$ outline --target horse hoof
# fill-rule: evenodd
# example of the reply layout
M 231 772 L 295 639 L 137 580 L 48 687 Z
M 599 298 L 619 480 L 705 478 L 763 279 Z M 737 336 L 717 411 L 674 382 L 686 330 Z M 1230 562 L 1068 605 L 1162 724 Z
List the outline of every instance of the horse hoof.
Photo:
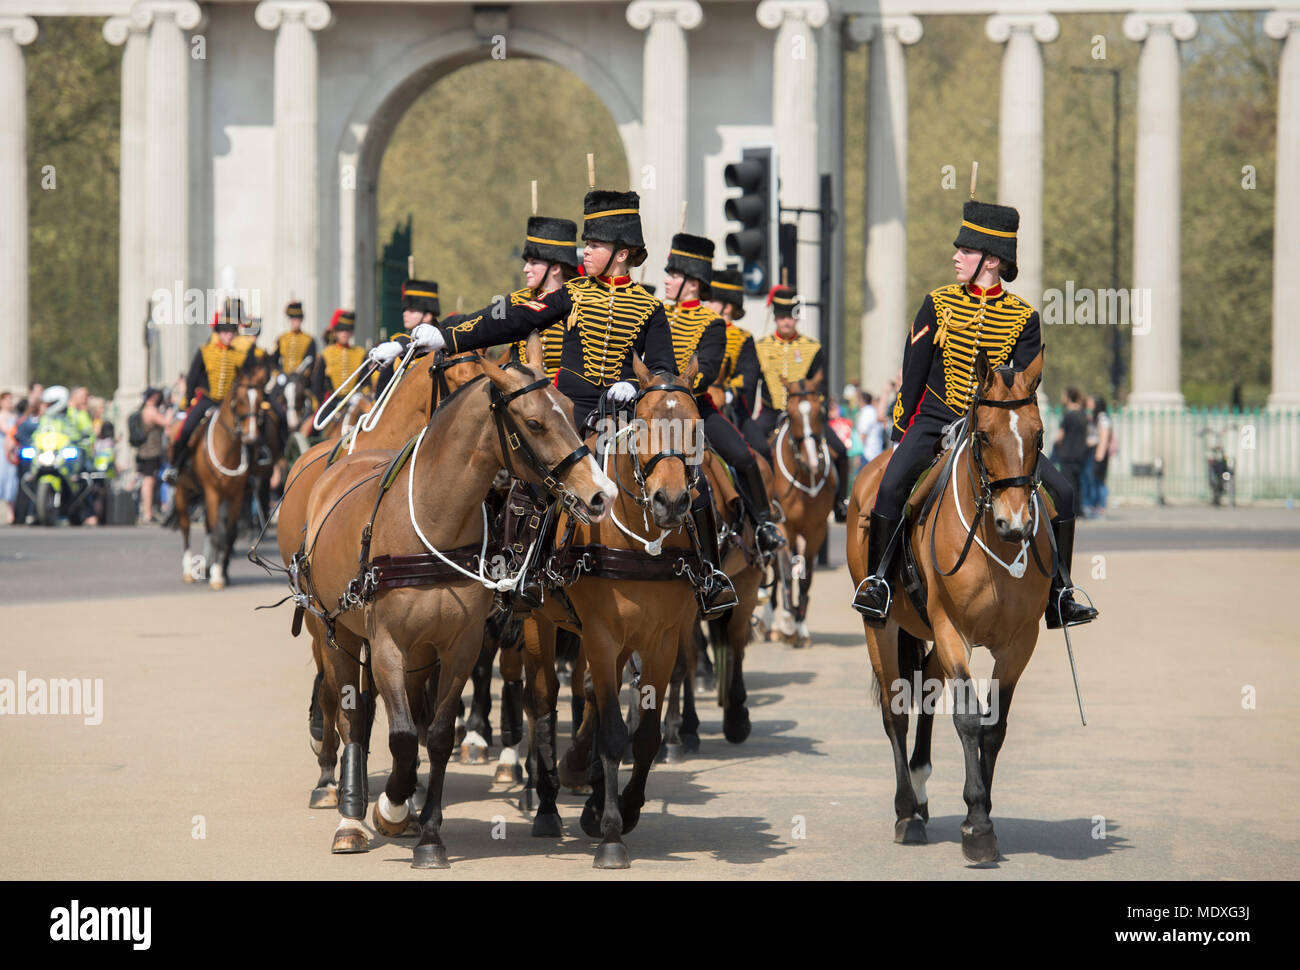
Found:
M 193 584 L 195 581 L 195 577 L 189 572 L 183 572 L 183 582 L 186 584 Z
M 461 746 L 460 760 L 462 764 L 473 765 L 482 765 L 489 763 L 488 750 L 486 747 L 471 743 L 466 743 Z
M 309 804 L 309 809 L 318 809 L 337 808 L 339 803 L 338 785 L 331 785 L 314 789 L 311 794 Z
M 413 851 L 412 868 L 419 869 L 449 869 L 450 867 L 445 846 L 440 844 L 418 844 Z
M 371 822 L 377 832 L 389 838 L 395 838 L 408 834 L 408 823 L 411 819 L 408 806 L 404 803 L 400 806 L 400 810 L 389 802 L 386 793 L 381 793 L 372 810 Z M 387 817 L 387 815 L 401 815 L 394 820 Z
M 337 854 L 347 854 L 362 853 L 369 850 L 369 839 L 361 824 L 355 820 L 345 818 L 341 820 L 339 827 L 335 832 L 331 852 Z
M 523 774 L 521 766 L 517 764 L 498 764 L 494 777 L 494 783 L 499 784 L 512 785 L 523 782 Z
M 620 841 L 615 842 L 603 842 L 597 848 L 593 864 L 593 868 L 604 869 L 625 869 L 630 868 L 630 860 L 626 845 Z
M 219 577 L 214 576 L 209 581 L 210 588 L 214 590 L 220 590 L 224 589 L 226 584 L 224 580 Z
M 927 823 L 929 819 L 928 806 L 928 802 L 921 803 L 917 806 L 916 813 L 920 815 L 922 819 Z
M 600 825 L 600 816 L 588 801 L 584 806 L 580 820 L 580 825 L 584 833 L 591 838 L 603 838 L 604 834 Z
M 730 711 L 724 713 L 723 724 L 723 730 L 726 740 L 734 744 L 743 743 L 750 735 L 752 726 L 747 709 L 742 708 L 733 716 Z
M 558 813 L 540 814 L 534 818 L 531 832 L 532 836 L 537 837 L 560 838 L 563 833 L 562 821 Z
M 684 747 L 681 743 L 674 744 L 665 744 L 665 762 L 668 764 L 677 764 L 682 762 L 685 756 Z
M 990 829 L 987 833 L 978 835 L 962 833 L 962 848 L 963 854 L 967 861 L 977 864 L 995 862 L 999 856 L 999 849 L 995 833 Z
M 919 816 L 914 815 L 909 818 L 901 818 L 895 821 L 894 842 L 900 844 L 927 844 L 927 837 L 925 823 Z
M 680 735 L 683 751 L 688 754 L 700 751 L 700 737 L 696 734 L 683 733 Z

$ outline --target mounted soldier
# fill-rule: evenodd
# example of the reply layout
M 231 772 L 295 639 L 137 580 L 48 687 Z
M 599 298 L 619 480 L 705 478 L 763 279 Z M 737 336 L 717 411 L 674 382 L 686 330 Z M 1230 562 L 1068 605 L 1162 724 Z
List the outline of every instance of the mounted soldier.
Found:
M 670 302 L 665 307 L 672 335 L 678 370 L 682 372 L 693 354 L 698 356 L 698 368 L 696 401 L 708 443 L 735 472 L 734 481 L 746 510 L 755 523 L 757 544 L 762 552 L 771 552 L 786 544 L 779 528 L 772 519 L 771 506 L 756 458 L 735 426 L 717 409 L 707 389 L 719 376 L 729 344 L 727 321 L 702 301 L 700 296 L 707 296 L 712 276 L 713 241 L 682 232 L 673 236 L 666 267 L 665 296 Z M 710 522 L 700 521 L 701 535 L 718 533 L 716 527 Z
M 303 331 L 304 313 L 301 301 L 292 301 L 285 307 L 285 314 L 288 324 L 288 329 L 279 335 L 269 357 L 275 371 L 288 374 L 294 372 L 308 359 L 314 360 L 317 355 L 316 343 L 313 337 Z
M 369 352 L 370 359 L 381 365 L 376 378 L 376 393 L 382 395 L 395 374 L 396 358 L 404 354 L 412 341 L 420 342 L 420 338 L 430 334 L 440 315 L 440 300 L 437 282 L 411 278 L 404 281 L 401 288 L 401 304 L 404 333 L 398 334 L 388 341 L 378 345 Z
M 355 317 L 352 310 L 339 308 L 333 313 L 329 330 L 333 342 L 322 350 L 313 370 L 311 390 L 318 400 L 322 402 L 336 390 L 347 391 L 346 382 L 366 358 L 366 350 L 352 345 L 352 340 L 355 328 Z
M 870 519 L 866 577 L 854 597 L 853 604 L 871 626 L 883 626 L 890 596 L 887 580 L 898 545 L 905 502 L 920 473 L 932 463 L 946 428 L 966 415 L 977 386 L 974 363 L 982 350 L 993 368 L 1008 366 L 1023 371 L 1042 351 L 1039 313 L 1025 301 L 1004 289 L 1000 281 L 1013 282 L 1018 274 L 1015 245 L 1020 215 L 1013 207 L 966 201 L 952 259 L 958 282 L 935 289 L 925 297 L 913 323 L 904 352 L 902 385 L 894 406 L 892 436 L 897 445 L 884 472 Z M 1037 461 L 1042 483 L 1052 495 L 1056 513 L 1052 521 L 1060 563 L 1052 579 L 1046 617 L 1048 629 L 1088 622 L 1097 617 L 1096 609 L 1074 602 L 1070 577 L 1074 529 L 1074 494 L 1069 482 L 1040 451 Z M 1029 446 L 1041 449 L 1041 440 Z
M 735 324 L 745 315 L 743 277 L 740 270 L 714 268 L 705 304 L 726 321 L 726 350 L 715 385 L 723 388 L 727 396 L 722 409 L 730 421 L 740 430 L 756 453 L 771 461 L 770 447 L 762 435 L 746 432 L 762 376 L 752 332 Z
M 211 326 L 213 332 L 208 342 L 196 352 L 186 378 L 186 399 L 189 408 L 181 431 L 171 445 L 170 467 L 163 478 L 173 486 L 190 456 L 190 441 L 204 417 L 223 402 L 248 358 L 247 341 L 242 349 L 234 344 L 244 320 L 242 300 L 227 297 L 221 309 L 215 312 Z
M 525 286 L 511 293 L 509 298 L 512 305 L 517 305 L 549 295 L 580 274 L 577 262 L 577 226 L 572 220 L 533 216 L 528 219 L 522 256 L 524 261 L 523 272 Z M 548 378 L 554 379 L 560 367 L 564 328 L 560 326 L 551 326 L 541 332 L 543 347 L 543 365 Z M 531 365 L 526 356 L 526 339 L 516 343 L 521 362 Z
M 786 406 L 786 383 L 799 381 L 813 375 L 821 374 L 824 383 L 827 373 L 824 354 L 819 342 L 798 332 L 795 313 L 800 299 L 792 288 L 778 287 L 772 293 L 771 301 L 776 332 L 758 341 L 755 346 L 763 378 L 761 385 L 762 410 L 754 417 L 755 432 L 766 441 L 776 431 Z M 845 522 L 847 515 L 847 497 L 850 480 L 847 451 L 836 433 L 825 435 L 825 442 L 834 460 L 838 481 L 833 513 L 837 522 Z
M 503 307 L 497 304 L 444 321 L 437 329 L 449 353 L 459 353 L 514 341 L 563 322 L 563 332 L 556 386 L 573 404 L 574 425 L 582 429 L 606 399 L 615 406 L 631 404 L 639 395 L 632 355 L 640 356 L 651 373 L 677 374 L 672 336 L 662 304 L 631 279 L 629 271 L 647 258 L 639 214 L 639 196 L 634 192 L 591 190 L 584 199 L 584 263 L 587 274 L 571 279 L 547 295 Z M 716 557 L 700 587 L 701 605 L 707 616 L 728 609 L 737 602 L 731 583 L 717 567 Z M 520 592 L 527 603 L 536 594 L 521 584 Z

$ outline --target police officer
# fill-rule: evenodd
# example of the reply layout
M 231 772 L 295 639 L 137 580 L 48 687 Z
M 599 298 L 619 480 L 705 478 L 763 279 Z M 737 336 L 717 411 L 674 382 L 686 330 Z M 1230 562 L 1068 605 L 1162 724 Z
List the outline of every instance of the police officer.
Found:
M 575 424 L 581 429 L 605 397 L 615 404 L 630 404 L 638 394 L 632 362 L 634 351 L 652 372 L 676 374 L 672 335 L 661 303 L 628 276 L 630 269 L 642 264 L 647 256 L 639 215 L 639 196 L 634 192 L 591 190 L 584 199 L 584 264 L 587 274 L 569 280 L 549 294 L 506 307 L 504 314 L 493 306 L 444 321 L 437 329 L 449 353 L 457 353 L 526 338 L 529 333 L 563 322 L 563 333 L 556 387 L 572 401 Z M 736 597 L 730 582 L 716 567 L 716 560 L 700 591 L 704 615 L 717 615 L 735 605 Z
M 1022 371 L 1042 350 L 1039 314 L 1031 305 L 1004 289 L 1000 282 L 1016 280 L 1016 243 L 1019 215 L 1013 207 L 966 201 L 953 259 L 957 282 L 932 291 L 922 301 L 905 346 L 902 385 L 894 406 L 892 438 L 898 443 L 885 470 L 870 517 L 867 566 L 869 574 L 855 594 L 853 605 L 873 626 L 883 626 L 889 596 L 888 577 L 900 535 L 904 502 L 921 471 L 932 461 L 944 427 L 965 415 L 977 386 L 973 366 L 981 349 L 993 367 L 1008 365 Z M 1097 616 L 1097 610 L 1074 602 L 1069 574 L 1074 536 L 1074 493 L 1067 480 L 1040 452 L 1037 461 L 1043 483 L 1053 497 L 1057 515 L 1052 521 L 1061 562 L 1052 582 L 1047 611 L 1047 627 L 1089 622 Z
M 248 356 L 247 347 L 235 347 L 234 342 L 244 318 L 242 301 L 237 298 L 226 298 L 222 308 L 215 313 L 211 326 L 213 332 L 208 342 L 196 352 L 186 378 L 186 396 L 189 406 L 181 431 L 171 446 L 170 466 L 163 479 L 173 486 L 190 455 L 190 439 L 205 415 L 219 406 L 231 389 Z
M 787 402 L 786 382 L 798 381 L 821 372 L 823 383 L 828 379 L 823 351 L 819 342 L 798 332 L 795 311 L 800 299 L 792 288 L 778 287 L 773 291 L 771 299 L 776 332 L 757 342 L 755 348 L 763 378 L 761 385 L 762 410 L 753 421 L 753 433 L 766 441 L 778 427 Z M 836 468 L 838 483 L 834 511 L 837 523 L 847 519 L 847 497 L 850 480 L 847 451 L 838 435 L 828 430 L 824 437 Z
M 756 458 L 739 431 L 715 407 L 707 389 L 715 381 L 723 364 L 728 342 L 727 322 L 699 298 L 710 285 L 715 244 L 709 239 L 684 233 L 673 235 L 666 267 L 665 296 L 669 302 L 665 306 L 673 341 L 678 370 L 684 370 L 692 354 L 697 354 L 699 372 L 696 379 L 696 400 L 708 442 L 735 471 L 735 482 L 745 508 L 756 525 L 756 538 L 761 551 L 770 552 L 785 545 L 785 538 L 772 518 L 770 504 Z M 717 528 L 707 523 L 716 535 Z

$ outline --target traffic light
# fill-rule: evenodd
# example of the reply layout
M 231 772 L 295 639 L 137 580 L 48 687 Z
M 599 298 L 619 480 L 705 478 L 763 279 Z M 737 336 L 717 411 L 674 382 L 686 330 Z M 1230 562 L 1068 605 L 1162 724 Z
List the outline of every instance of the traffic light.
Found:
M 741 161 L 729 164 L 723 169 L 727 187 L 741 188 L 741 194 L 725 201 L 726 218 L 740 223 L 740 231 L 728 233 L 725 238 L 727 253 L 742 260 L 746 289 L 753 294 L 765 292 L 773 277 L 775 266 L 774 253 L 778 203 L 776 184 L 776 164 L 774 148 L 770 147 L 743 148 Z

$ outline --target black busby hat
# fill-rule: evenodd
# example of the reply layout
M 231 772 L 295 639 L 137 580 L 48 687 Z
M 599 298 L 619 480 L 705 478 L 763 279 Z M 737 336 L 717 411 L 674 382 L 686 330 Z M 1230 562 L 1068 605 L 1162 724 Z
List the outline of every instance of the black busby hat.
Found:
M 694 278 L 707 285 L 710 281 L 712 276 L 712 259 L 716 248 L 710 239 L 685 233 L 676 233 L 672 238 L 671 247 L 666 266 L 666 271 L 677 271 L 688 277 Z
M 290 318 L 302 319 L 304 315 L 301 301 L 292 301 L 287 304 L 285 310 L 285 315 Z
M 403 310 L 415 310 L 425 313 L 430 313 L 436 316 L 440 315 L 440 303 L 438 293 L 438 287 L 437 282 L 412 279 L 408 279 L 402 284 L 401 297 L 401 305 Z
M 353 310 L 340 308 L 335 310 L 331 320 L 329 330 L 332 331 L 343 329 L 351 330 L 355 329 L 355 316 Z
M 639 197 L 636 192 L 617 192 L 602 190 L 590 190 L 584 198 L 584 223 L 582 237 L 584 241 L 606 242 L 628 247 L 632 250 L 631 264 L 638 267 L 647 257 L 639 213 Z
M 533 216 L 528 219 L 522 255 L 524 259 L 532 259 L 563 264 L 569 266 L 577 266 L 577 226 L 572 220 Z
M 795 290 L 789 287 L 778 287 L 772 291 L 771 299 L 774 317 L 779 318 L 792 317 L 799 298 Z
M 741 271 L 737 269 L 713 269 L 710 285 L 711 298 L 721 302 L 731 304 L 734 308 L 732 320 L 740 320 L 744 315 L 744 295 L 743 276 Z
M 245 322 L 242 300 L 232 297 L 228 297 L 224 300 L 222 308 L 214 313 L 214 317 L 211 325 L 214 330 L 238 330 Z
M 964 203 L 962 223 L 953 246 L 977 250 L 999 258 L 1001 262 L 999 275 L 1008 282 L 1014 281 L 1019 273 L 1016 263 L 1016 235 L 1019 224 L 1019 214 L 1016 208 L 971 200 Z

